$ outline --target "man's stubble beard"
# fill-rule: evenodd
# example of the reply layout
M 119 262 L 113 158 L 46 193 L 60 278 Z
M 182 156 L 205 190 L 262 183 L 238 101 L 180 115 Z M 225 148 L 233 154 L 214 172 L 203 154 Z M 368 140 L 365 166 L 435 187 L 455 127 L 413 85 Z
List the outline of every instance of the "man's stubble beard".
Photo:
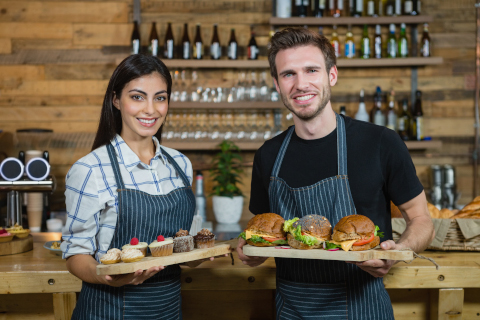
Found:
M 326 106 L 330 100 L 331 94 L 331 89 L 329 84 L 328 83 L 322 87 L 322 98 L 318 105 L 317 104 L 317 108 L 313 110 L 313 112 L 306 114 L 300 114 L 295 111 L 289 101 L 287 96 L 286 96 L 282 93 L 280 93 L 281 98 L 286 108 L 300 119 L 306 121 L 313 119 L 322 113 Z

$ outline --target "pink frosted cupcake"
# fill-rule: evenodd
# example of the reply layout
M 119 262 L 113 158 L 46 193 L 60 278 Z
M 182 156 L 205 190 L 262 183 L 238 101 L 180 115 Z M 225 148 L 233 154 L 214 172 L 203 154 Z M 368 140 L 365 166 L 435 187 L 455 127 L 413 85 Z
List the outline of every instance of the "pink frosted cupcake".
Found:
M 165 240 L 164 236 L 160 235 L 159 235 L 156 240 L 152 242 L 149 246 L 152 256 L 157 257 L 172 255 L 173 251 L 174 244 L 173 243 L 173 238 L 166 238 Z
M 4 229 L 0 229 L 0 242 L 8 242 L 13 240 L 14 235 L 8 232 Z

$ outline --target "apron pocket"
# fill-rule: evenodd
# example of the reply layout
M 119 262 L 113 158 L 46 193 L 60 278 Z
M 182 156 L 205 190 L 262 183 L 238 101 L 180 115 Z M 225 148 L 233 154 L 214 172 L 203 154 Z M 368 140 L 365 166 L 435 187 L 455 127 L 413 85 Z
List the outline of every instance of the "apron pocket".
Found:
M 125 286 L 124 293 L 124 319 L 152 319 L 173 320 L 182 319 L 181 310 L 181 284 L 179 279 L 172 280 L 153 283 L 146 283 L 136 286 Z
M 277 313 L 277 320 L 289 319 L 347 319 L 347 289 L 345 283 L 323 284 L 310 284 L 293 282 L 277 279 L 276 305 Z

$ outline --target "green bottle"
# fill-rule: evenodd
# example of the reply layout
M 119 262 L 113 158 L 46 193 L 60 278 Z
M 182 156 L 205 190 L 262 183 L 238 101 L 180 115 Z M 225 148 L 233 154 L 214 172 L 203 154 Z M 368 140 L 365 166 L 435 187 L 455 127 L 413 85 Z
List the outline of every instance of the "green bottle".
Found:
M 369 36 L 368 31 L 368 26 L 369 25 L 365 24 L 363 30 L 362 38 L 361 43 L 361 58 L 366 59 L 370 58 L 371 56 L 371 45 Z
M 406 27 L 405 23 L 402 23 L 401 26 L 400 38 L 398 42 L 398 53 L 399 57 L 408 57 L 409 55 L 408 48 L 408 44 L 406 36 Z
M 396 58 L 397 56 L 397 42 L 395 34 L 395 26 L 394 24 L 390 24 L 389 31 L 389 33 L 387 41 L 387 57 L 390 58 Z

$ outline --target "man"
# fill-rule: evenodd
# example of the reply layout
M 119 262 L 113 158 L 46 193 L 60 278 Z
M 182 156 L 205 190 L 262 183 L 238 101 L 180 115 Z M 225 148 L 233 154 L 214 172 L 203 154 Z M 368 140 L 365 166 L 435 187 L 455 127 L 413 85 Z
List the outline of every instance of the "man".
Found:
M 342 216 L 358 213 L 367 216 L 385 232 L 386 237 L 381 244 L 382 249 L 398 249 L 409 248 L 417 252 L 424 250 L 433 238 L 434 233 L 423 188 L 416 175 L 415 169 L 405 145 L 395 132 L 389 129 L 338 115 L 333 111 L 330 100 L 331 87 L 336 84 L 338 76 L 334 49 L 326 38 L 304 28 L 288 28 L 273 35 L 269 56 L 271 73 L 284 104 L 292 113 L 295 126 L 265 143 L 256 153 L 252 175 L 250 210 L 254 215 L 271 211 L 287 219 L 314 213 L 326 216 L 334 226 Z M 373 260 L 362 262 L 350 262 L 276 258 L 277 286 L 276 299 L 277 319 L 382 319 L 393 319 L 393 312 L 388 294 L 381 279 L 397 261 L 389 260 Z M 391 241 L 390 200 L 398 206 L 407 222 L 407 228 L 397 244 Z M 244 265 L 257 266 L 264 262 L 266 258 L 244 256 L 242 249 L 245 241 L 241 238 L 237 250 Z

